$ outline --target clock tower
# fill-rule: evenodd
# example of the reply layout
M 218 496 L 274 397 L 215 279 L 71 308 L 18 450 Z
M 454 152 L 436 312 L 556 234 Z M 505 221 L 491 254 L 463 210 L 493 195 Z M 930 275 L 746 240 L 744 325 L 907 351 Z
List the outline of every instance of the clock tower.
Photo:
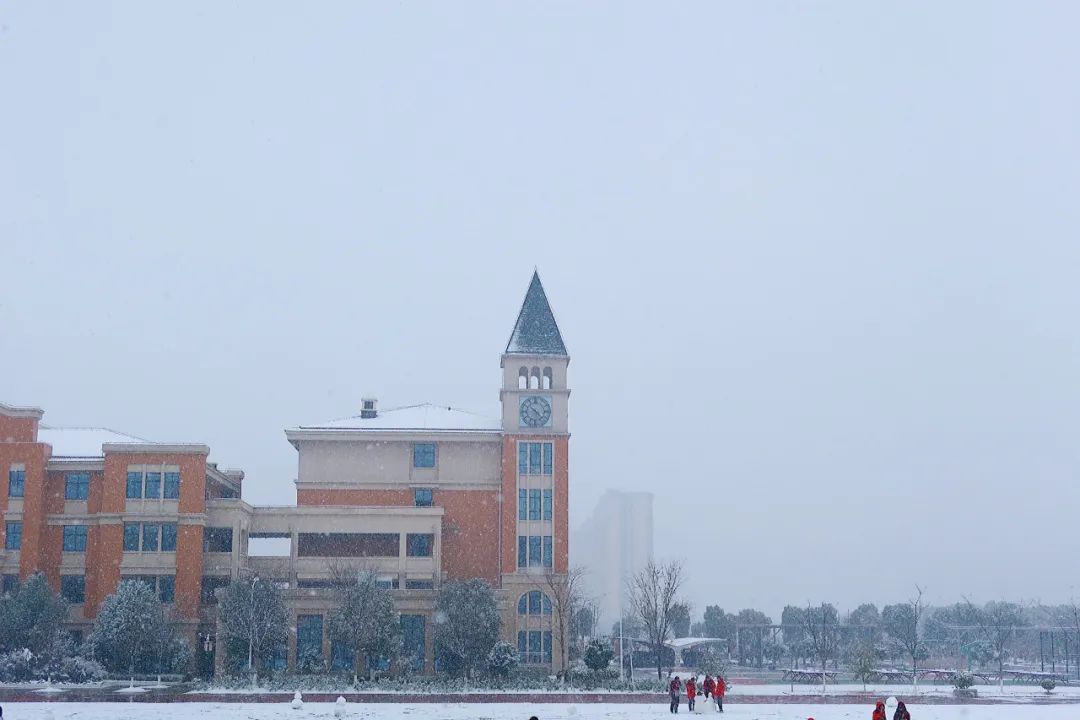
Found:
M 502 585 L 510 601 L 510 618 L 504 617 L 504 627 L 517 627 L 517 647 L 525 662 L 552 663 L 551 610 L 546 595 L 536 592 L 552 575 L 561 576 L 568 570 L 568 399 L 567 369 L 570 359 L 538 274 L 534 273 L 512 333 L 501 360 L 503 382 L 500 393 L 503 431 L 501 555 Z

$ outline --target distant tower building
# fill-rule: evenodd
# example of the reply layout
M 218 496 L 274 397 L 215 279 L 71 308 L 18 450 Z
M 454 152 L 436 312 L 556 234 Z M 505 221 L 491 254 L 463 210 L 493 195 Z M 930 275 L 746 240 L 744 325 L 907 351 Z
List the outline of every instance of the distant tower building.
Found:
M 629 612 L 624 598 L 626 581 L 653 559 L 653 494 L 646 492 L 629 492 L 608 490 L 601 498 L 589 519 L 582 524 L 574 536 L 574 564 L 588 568 L 587 583 L 589 594 L 596 598 L 599 609 L 599 632 L 607 632 L 620 617 L 620 608 Z

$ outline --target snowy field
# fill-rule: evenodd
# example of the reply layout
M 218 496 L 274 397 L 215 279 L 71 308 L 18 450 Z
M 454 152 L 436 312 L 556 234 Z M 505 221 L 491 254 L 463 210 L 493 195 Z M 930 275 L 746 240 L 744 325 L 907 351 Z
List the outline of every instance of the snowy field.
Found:
M 6 703 L 4 709 L 4 720 L 182 720 L 190 718 L 200 720 L 308 720 L 312 718 L 333 718 L 334 705 L 328 703 L 306 703 L 301 710 L 292 710 L 287 704 L 201 703 L 150 704 L 138 703 Z M 526 720 L 533 714 L 541 720 L 632 720 L 670 717 L 666 705 L 477 704 L 400 704 L 350 705 L 346 709 L 345 718 L 384 720 L 407 717 L 416 720 Z M 1039 706 L 1013 705 L 954 706 L 921 706 L 909 705 L 913 720 L 1072 720 L 1080 715 L 1077 705 Z M 868 720 L 873 707 L 857 705 L 731 705 L 727 706 L 724 715 L 712 714 L 725 720 Z M 686 712 L 684 704 L 679 717 L 700 717 Z

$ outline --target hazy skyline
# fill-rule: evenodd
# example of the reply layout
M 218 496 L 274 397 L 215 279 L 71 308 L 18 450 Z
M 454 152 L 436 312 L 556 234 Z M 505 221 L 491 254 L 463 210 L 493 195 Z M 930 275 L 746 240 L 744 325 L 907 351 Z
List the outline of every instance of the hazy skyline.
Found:
M 1077 7 L 1065 3 L 793 4 L 229 3 L 158 3 L 0 4 L 0 338 L 0 401 L 44 407 L 48 424 L 104 426 L 151 439 L 208 443 L 213 461 L 246 469 L 245 500 L 291 505 L 297 458 L 283 428 L 358 413 L 361 395 L 376 395 L 384 407 L 430 401 L 497 416 L 500 359 L 534 266 L 538 268 L 571 356 L 571 525 L 580 524 L 607 487 L 654 491 L 657 556 L 685 558 L 694 573 L 686 589 L 698 617 L 706 604 L 779 610 L 784 604 L 899 602 L 921 583 L 931 602 L 1009 598 L 1061 602 L 1080 592 L 1069 571 L 1080 544 L 1075 525 L 1080 499 L 1080 337 L 1076 327 L 1080 170 Z

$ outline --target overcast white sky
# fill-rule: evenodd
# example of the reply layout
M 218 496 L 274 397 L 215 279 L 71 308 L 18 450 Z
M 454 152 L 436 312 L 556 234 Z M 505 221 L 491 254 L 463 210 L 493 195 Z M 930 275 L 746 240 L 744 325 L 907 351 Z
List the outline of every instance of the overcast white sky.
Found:
M 296 456 L 282 434 L 286 426 L 355 414 L 365 392 L 387 405 L 431 401 L 496 414 L 499 360 L 534 266 L 538 266 L 572 356 L 572 523 L 582 520 L 607 486 L 655 491 L 657 554 L 691 559 L 691 601 L 777 611 L 784 603 L 902 601 L 919 581 L 932 601 L 1001 598 L 1063 601 L 1074 593 L 1080 499 L 1080 335 L 1080 262 L 1079 7 L 1073 3 L 274 3 L 0 3 L 0 401 L 43 406 L 52 425 L 103 425 L 152 439 L 207 442 L 216 461 L 247 470 L 244 498 L 256 503 L 292 503 Z

